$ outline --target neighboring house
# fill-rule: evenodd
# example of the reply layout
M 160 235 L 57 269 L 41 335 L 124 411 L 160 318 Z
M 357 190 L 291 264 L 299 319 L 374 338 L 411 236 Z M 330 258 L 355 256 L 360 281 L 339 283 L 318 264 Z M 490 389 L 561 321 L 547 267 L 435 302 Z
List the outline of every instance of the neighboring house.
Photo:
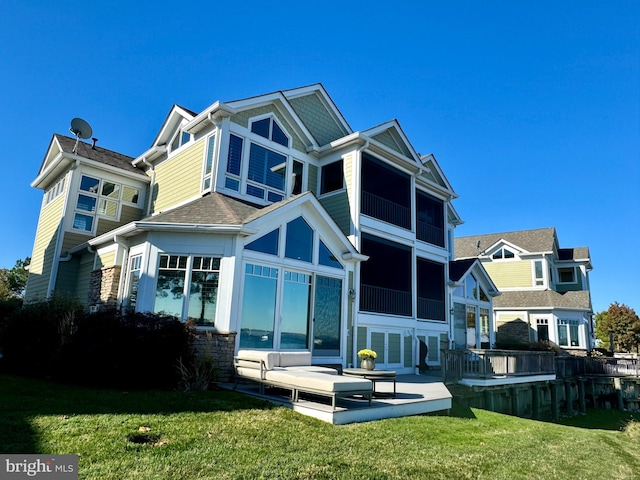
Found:
M 593 315 L 590 296 L 589 273 L 592 268 L 588 247 L 560 248 L 555 228 L 538 229 L 455 238 L 455 254 L 458 259 L 479 259 L 502 294 L 493 303 L 497 344 L 525 343 L 540 341 L 550 341 L 565 349 L 580 351 L 588 351 L 594 347 Z
M 354 132 L 320 84 L 225 103 L 217 101 L 199 114 L 174 105 L 149 149 L 134 159 L 81 141 L 74 152 L 76 139 L 54 134 L 38 176 L 31 186 L 45 190 L 25 298 L 27 302 L 48 297 L 55 291 L 74 294 L 91 310 L 113 304 L 141 311 L 168 312 L 184 321 L 192 320 L 209 336 L 226 335 L 237 349 L 311 350 L 314 363 L 357 365 L 357 350 L 367 347 L 378 351 L 378 367 L 409 373 L 422 363 L 423 344 L 428 346 L 428 364 L 440 364 L 440 347 L 453 343 L 453 310 L 461 307 L 466 312 L 464 335 L 475 338 L 475 346 L 489 344 L 486 318 L 495 290 L 479 262 L 461 269 L 450 267 L 453 251 L 453 229 L 462 222 L 450 202 L 457 197 L 433 155 L 421 156 L 414 149 L 395 119 L 367 130 Z M 482 287 L 458 297 L 454 290 L 475 280 Z M 471 307 L 475 309 L 475 327 L 470 322 Z

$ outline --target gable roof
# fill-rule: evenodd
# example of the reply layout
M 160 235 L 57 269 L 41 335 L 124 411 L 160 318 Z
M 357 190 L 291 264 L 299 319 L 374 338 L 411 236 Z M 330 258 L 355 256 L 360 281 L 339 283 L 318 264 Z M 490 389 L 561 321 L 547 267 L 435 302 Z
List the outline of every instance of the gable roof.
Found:
M 398 121 L 395 119 L 365 130 L 361 133 L 368 136 L 371 140 L 375 141 L 399 154 L 412 159 L 417 163 L 419 162 L 419 156 L 404 133 Z
M 114 242 L 114 237 L 132 237 L 146 231 L 168 231 L 176 233 L 195 232 L 227 233 L 245 235 L 258 233 L 258 226 L 250 223 L 270 214 L 281 215 L 281 210 L 294 203 L 308 203 L 330 227 L 336 237 L 340 239 L 347 253 L 342 258 L 354 261 L 366 260 L 368 257 L 359 253 L 337 226 L 312 193 L 306 192 L 267 206 L 262 207 L 215 192 L 205 195 L 185 204 L 164 212 L 124 225 L 91 240 L 69 251 L 70 254 L 82 250 L 88 245 L 95 246 Z
M 478 278 L 475 280 L 480 280 L 486 285 L 487 289 L 486 293 L 491 296 L 494 297 L 501 295 L 500 291 L 486 271 L 486 270 L 480 261 L 475 258 L 467 259 L 449 261 L 449 278 L 450 282 L 457 283 L 464 279 L 464 277 L 473 271 Z
M 41 165 L 37 178 L 30 185 L 36 188 L 45 188 L 49 180 L 54 178 L 78 159 L 85 159 L 87 164 L 92 164 L 97 167 L 104 167 L 117 169 L 122 173 L 133 174 L 139 176 L 141 180 L 150 181 L 148 176 L 143 171 L 133 165 L 133 158 L 127 155 L 107 149 L 97 145 L 94 146 L 82 141 L 77 141 L 77 149 L 74 153 L 76 145 L 76 139 L 60 134 L 54 134 Z
M 557 248 L 557 239 L 555 227 L 499 233 L 461 237 L 457 237 L 454 241 L 456 258 L 464 258 L 477 257 L 487 253 L 501 241 L 505 241 L 520 248 L 521 249 L 530 253 L 554 252 Z
M 561 308 L 591 311 L 591 304 L 590 293 L 588 290 L 576 291 L 568 291 L 564 293 L 560 293 L 550 290 L 538 290 L 536 291 L 516 291 L 502 292 L 501 296 L 494 299 L 494 309 L 538 309 Z

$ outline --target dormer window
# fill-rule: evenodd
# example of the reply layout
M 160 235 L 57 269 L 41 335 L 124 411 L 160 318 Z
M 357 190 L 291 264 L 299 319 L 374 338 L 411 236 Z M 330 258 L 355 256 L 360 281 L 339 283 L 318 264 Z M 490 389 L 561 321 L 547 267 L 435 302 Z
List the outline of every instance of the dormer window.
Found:
M 284 146 L 289 147 L 289 139 L 284 131 L 272 117 L 268 117 L 260 120 L 257 120 L 251 123 L 251 132 Z
M 501 259 L 511 259 L 515 258 L 515 254 L 511 251 L 504 247 L 502 247 L 493 254 L 492 257 L 494 260 Z

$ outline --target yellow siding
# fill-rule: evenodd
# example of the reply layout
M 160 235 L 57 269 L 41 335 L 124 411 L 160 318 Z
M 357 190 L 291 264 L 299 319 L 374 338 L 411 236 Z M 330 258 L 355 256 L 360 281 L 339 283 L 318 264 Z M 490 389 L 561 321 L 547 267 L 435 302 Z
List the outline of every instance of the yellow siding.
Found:
M 98 261 L 95 269 L 107 268 L 105 267 L 111 267 L 115 265 L 116 254 L 115 250 L 113 251 L 105 252 L 98 255 Z
M 482 264 L 493 281 L 499 289 L 506 288 L 525 288 L 532 287 L 532 274 L 530 261 L 507 261 L 503 262 L 487 262 Z
M 65 232 L 63 236 L 61 252 L 63 255 L 70 249 L 86 242 L 93 237 L 86 235 L 73 232 Z
M 61 219 L 64 203 L 64 195 L 62 195 L 41 210 L 36 236 L 32 253 L 29 274 L 25 299 L 27 303 L 33 301 L 46 298 L 48 291 L 48 287 L 53 261 L 55 254 L 58 229 L 60 228 Z
M 186 150 L 171 158 L 159 164 L 155 169 L 155 178 L 153 208 L 154 212 L 161 211 L 199 195 L 200 191 L 204 150 L 204 138 Z

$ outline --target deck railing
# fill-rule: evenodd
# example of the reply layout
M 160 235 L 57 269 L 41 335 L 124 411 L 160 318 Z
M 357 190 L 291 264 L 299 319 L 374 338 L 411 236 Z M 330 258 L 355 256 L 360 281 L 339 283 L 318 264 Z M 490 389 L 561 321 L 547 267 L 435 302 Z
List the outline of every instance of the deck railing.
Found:
M 361 209 L 362 213 L 377 219 L 396 225 L 405 229 L 411 229 L 411 208 L 391 201 L 366 191 L 362 191 L 362 202 Z
M 471 349 L 467 350 L 442 350 L 442 372 L 445 381 L 452 382 L 458 381 L 464 378 L 483 379 L 490 379 L 555 374 L 554 352 L 542 352 L 499 350 L 490 350 Z
M 640 361 L 636 358 L 581 357 L 556 357 L 556 369 L 558 378 L 568 378 L 583 375 L 633 376 L 640 377 Z
M 392 289 L 363 284 L 361 284 L 361 309 L 365 311 L 391 314 L 407 316 L 411 316 L 412 312 L 412 299 L 411 292 L 408 292 Z

